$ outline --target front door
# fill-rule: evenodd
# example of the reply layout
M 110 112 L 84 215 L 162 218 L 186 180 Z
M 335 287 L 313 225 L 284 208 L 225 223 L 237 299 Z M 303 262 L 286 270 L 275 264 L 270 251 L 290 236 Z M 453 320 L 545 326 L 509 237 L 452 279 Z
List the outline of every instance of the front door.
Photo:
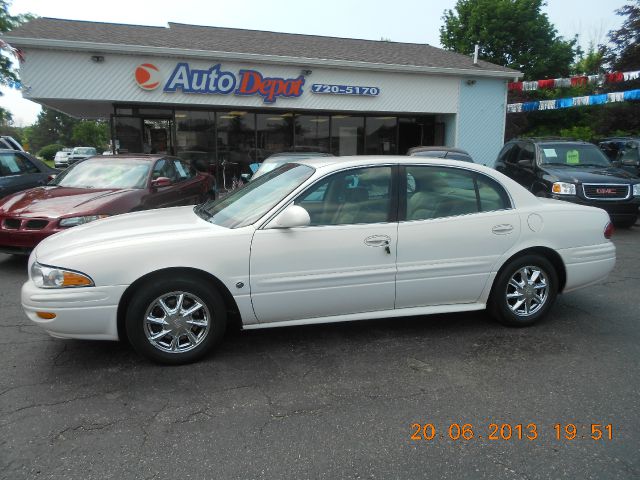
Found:
M 294 201 L 309 212 L 312 223 L 306 227 L 286 229 L 263 229 L 256 232 L 252 243 L 250 266 L 252 302 L 256 316 L 261 323 L 312 318 L 393 309 L 395 297 L 397 225 L 394 214 L 393 168 L 389 165 L 341 171 L 320 180 Z
M 498 259 L 513 246 L 519 237 L 520 227 L 519 215 L 511 207 L 508 195 L 501 185 L 484 175 L 457 168 L 412 165 L 406 167 L 406 220 L 399 223 L 398 234 L 398 268 L 396 294 L 396 308 L 401 308 L 477 302 Z

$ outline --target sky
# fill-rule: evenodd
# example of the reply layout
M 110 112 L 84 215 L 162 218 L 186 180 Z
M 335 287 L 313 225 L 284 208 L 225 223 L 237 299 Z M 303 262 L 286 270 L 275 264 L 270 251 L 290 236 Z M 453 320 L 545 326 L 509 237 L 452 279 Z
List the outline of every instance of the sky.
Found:
M 136 0 L 112 0 L 105 2 L 62 0 L 12 0 L 10 8 L 11 14 L 30 13 L 45 17 L 158 26 L 165 26 L 168 22 L 297 33 L 378 40 L 382 38 L 400 42 L 425 43 L 440 47 L 439 30 L 445 10 L 454 8 L 456 0 L 329 0 L 306 2 L 291 0 L 184 0 L 180 2 L 163 0 L 144 1 Z M 607 32 L 620 26 L 623 18 L 615 15 L 615 11 L 630 0 L 547 0 L 547 4 L 543 9 L 562 37 L 571 38 L 577 33 L 584 48 L 591 42 L 604 44 Z M 19 91 L 3 88 L 0 106 L 12 112 L 15 125 L 22 126 L 33 124 L 41 106 L 22 98 Z

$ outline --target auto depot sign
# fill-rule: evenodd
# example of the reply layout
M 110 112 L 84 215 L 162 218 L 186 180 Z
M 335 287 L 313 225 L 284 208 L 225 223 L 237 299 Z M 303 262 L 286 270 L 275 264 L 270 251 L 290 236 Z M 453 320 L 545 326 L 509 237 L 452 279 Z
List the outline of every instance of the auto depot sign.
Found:
M 135 80 L 139 87 L 145 90 L 154 90 L 162 85 L 163 92 L 170 93 L 181 92 L 189 94 L 202 94 L 248 96 L 260 95 L 265 103 L 275 103 L 278 97 L 296 98 L 302 96 L 305 79 L 302 75 L 295 78 L 266 77 L 257 70 L 240 69 L 237 73 L 223 70 L 219 64 L 214 65 L 208 69 L 195 69 L 185 62 L 181 62 L 175 66 L 168 76 L 166 82 L 163 81 L 164 76 L 158 67 L 150 63 L 145 63 L 138 66 L 135 71 Z

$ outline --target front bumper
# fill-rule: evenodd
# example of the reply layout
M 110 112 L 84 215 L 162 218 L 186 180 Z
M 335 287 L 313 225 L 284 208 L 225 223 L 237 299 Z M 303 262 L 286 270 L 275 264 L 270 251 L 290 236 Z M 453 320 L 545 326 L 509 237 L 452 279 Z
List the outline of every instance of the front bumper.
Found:
M 21 225 L 17 228 L 8 228 L 3 218 L 0 218 L 0 252 L 18 254 L 28 254 L 34 249 L 36 245 L 49 236 L 64 230 L 57 227 L 57 219 L 39 218 L 15 218 Z M 33 220 L 37 221 L 41 220 L 49 223 L 42 229 L 30 229 L 25 227 L 25 223 Z
M 612 220 L 622 221 L 623 220 L 630 220 L 638 217 L 640 205 L 640 197 L 633 197 L 623 200 L 595 200 L 587 199 L 574 195 L 551 195 L 552 198 L 582 205 L 596 207 L 607 211 Z
M 36 287 L 30 279 L 23 285 L 21 293 L 21 301 L 23 309 L 30 320 L 41 327 L 54 337 L 99 340 L 118 340 L 117 321 L 117 311 L 119 302 L 127 286 L 111 286 L 56 289 L 45 289 Z M 37 312 L 55 313 L 55 318 L 48 320 L 38 317 Z

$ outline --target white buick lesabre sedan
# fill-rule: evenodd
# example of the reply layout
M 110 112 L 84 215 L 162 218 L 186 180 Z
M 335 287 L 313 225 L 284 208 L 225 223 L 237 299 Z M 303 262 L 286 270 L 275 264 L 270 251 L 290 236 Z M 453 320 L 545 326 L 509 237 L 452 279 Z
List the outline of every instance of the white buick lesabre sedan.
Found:
M 384 156 L 305 159 L 282 166 L 220 200 L 199 205 L 133 213 L 100 220 L 51 236 L 38 245 L 29 261 L 30 278 L 22 288 L 22 306 L 30 318 L 55 337 L 110 340 L 127 339 L 139 353 L 156 361 L 173 364 L 194 361 L 210 351 L 222 337 L 230 319 L 239 319 L 244 329 L 488 309 L 500 323 L 517 326 L 530 325 L 548 313 L 558 293 L 589 285 L 606 277 L 615 264 L 615 247 L 609 239 L 612 231 L 606 211 L 554 200 L 538 198 L 502 174 L 480 165 L 439 159 Z

